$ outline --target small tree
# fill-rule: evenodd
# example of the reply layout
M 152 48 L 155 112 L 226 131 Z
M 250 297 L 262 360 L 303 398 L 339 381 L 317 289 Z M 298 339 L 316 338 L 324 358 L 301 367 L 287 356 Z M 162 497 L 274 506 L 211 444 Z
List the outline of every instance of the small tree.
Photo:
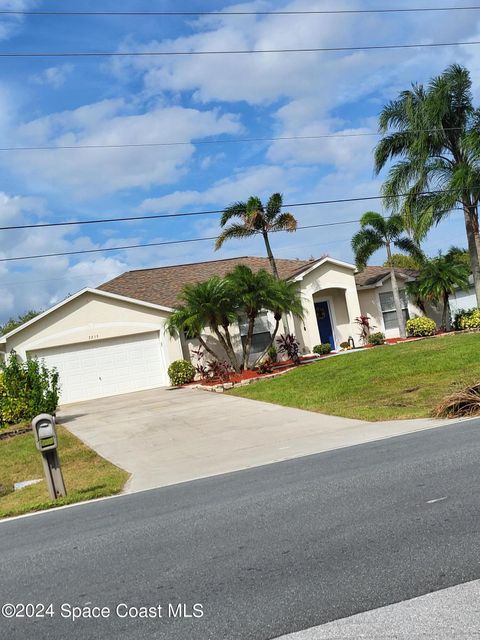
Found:
M 385 249 L 390 270 L 392 290 L 399 329 L 401 337 L 406 338 L 405 324 L 395 270 L 392 258 L 392 246 L 420 261 L 424 261 L 424 255 L 417 244 L 410 238 L 404 235 L 404 221 L 400 215 L 394 215 L 387 218 L 375 212 L 367 212 L 362 217 L 360 221 L 361 230 L 354 235 L 351 243 L 358 268 L 364 268 L 372 255 L 380 249 Z
M 463 262 L 441 255 L 426 262 L 421 271 L 418 278 L 418 294 L 425 299 L 435 303 L 442 302 L 443 307 L 442 320 L 442 327 L 448 331 L 451 326 L 451 318 L 449 298 L 457 289 L 467 290 L 469 286 L 469 269 Z
M 5 335 L 10 332 L 32 319 L 36 317 L 41 312 L 33 310 L 30 310 L 25 313 L 20 315 L 15 318 L 10 318 L 7 322 L 0 326 L 0 335 Z

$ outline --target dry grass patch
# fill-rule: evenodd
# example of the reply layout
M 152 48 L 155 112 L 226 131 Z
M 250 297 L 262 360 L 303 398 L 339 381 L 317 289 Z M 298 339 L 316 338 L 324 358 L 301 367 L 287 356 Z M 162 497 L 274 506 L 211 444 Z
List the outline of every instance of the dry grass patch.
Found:
M 455 392 L 444 399 L 436 408 L 435 415 L 438 417 L 457 418 L 462 417 L 472 417 L 480 414 L 480 383 Z

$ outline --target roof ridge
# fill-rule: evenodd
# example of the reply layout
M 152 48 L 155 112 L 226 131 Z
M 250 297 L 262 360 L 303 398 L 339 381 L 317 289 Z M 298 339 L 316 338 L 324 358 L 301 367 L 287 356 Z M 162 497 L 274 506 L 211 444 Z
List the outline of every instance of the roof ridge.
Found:
M 210 260 L 205 260 L 187 263 L 166 265 L 157 267 L 149 267 L 138 269 L 133 269 L 124 273 L 136 273 L 142 271 L 150 271 L 170 268 L 174 268 L 192 266 L 200 264 L 210 264 L 218 262 L 222 262 L 246 259 L 253 259 L 268 260 L 268 256 L 251 256 L 246 255 L 242 256 L 237 256 L 229 258 Z M 291 262 L 310 262 L 312 261 L 295 258 L 276 258 L 276 260 L 285 260 Z

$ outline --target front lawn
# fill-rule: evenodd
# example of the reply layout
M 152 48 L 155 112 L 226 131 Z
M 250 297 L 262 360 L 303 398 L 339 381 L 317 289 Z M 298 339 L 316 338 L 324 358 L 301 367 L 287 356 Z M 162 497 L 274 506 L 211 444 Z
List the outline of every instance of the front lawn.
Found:
M 313 364 L 301 367 L 276 379 L 259 382 L 232 390 L 229 394 L 328 414 L 372 421 L 426 417 L 430 415 L 437 403 L 454 390 L 480 381 L 480 334 L 474 333 L 434 338 L 413 342 L 378 347 L 325 359 Z
M 99 456 L 68 431 L 61 426 L 57 428 L 59 440 L 59 455 L 68 497 L 52 501 L 49 497 L 44 478 L 40 452 L 36 450 L 33 436 L 31 432 L 0 441 L 0 517 L 11 516 L 120 493 L 128 477 L 128 473 Z M 42 478 L 42 482 L 13 492 L 13 483 L 37 478 Z

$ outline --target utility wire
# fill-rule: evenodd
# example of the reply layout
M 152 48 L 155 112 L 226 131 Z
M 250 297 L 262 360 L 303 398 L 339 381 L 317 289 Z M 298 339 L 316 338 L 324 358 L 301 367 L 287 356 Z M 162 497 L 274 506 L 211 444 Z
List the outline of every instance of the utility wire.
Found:
M 114 247 L 80 250 L 74 251 L 58 252 L 46 254 L 38 254 L 27 256 L 0 258 L 0 262 L 8 262 L 29 260 L 45 258 L 68 256 L 117 251 L 144 248 L 192 243 L 216 240 L 219 236 L 210 236 L 206 237 L 195 238 L 139 244 L 126 245 Z M 328 223 L 323 223 L 312 225 L 299 226 L 296 230 L 304 230 L 358 223 L 360 219 Z M 273 230 L 271 233 L 285 232 L 285 230 Z M 253 235 L 261 235 L 261 231 L 253 233 Z M 454 208 L 450 211 L 462 210 L 458 208 Z
M 0 147 L 0 152 L 15 151 L 35 151 L 58 150 L 93 149 L 113 149 L 128 148 L 161 147 L 195 145 L 233 144 L 258 142 L 308 140 L 365 137 L 376 137 L 398 133 L 397 130 L 385 133 L 379 132 L 368 132 L 309 135 L 301 136 L 259 137 L 220 140 L 216 139 L 212 140 L 157 142 L 133 143 L 103 144 L 57 145 L 55 146 L 34 146 Z M 408 132 L 413 134 L 463 130 L 462 127 L 450 127 L 452 128 L 434 129 L 421 129 Z
M 71 11 L 49 10 L 33 11 L 23 10 L 1 10 L 0 15 L 45 16 L 159 16 L 165 17 L 170 16 L 219 16 L 271 16 L 282 15 L 286 16 L 297 15 L 329 15 L 362 14 L 404 13 L 433 12 L 470 11 L 480 10 L 480 6 L 450 6 L 448 7 L 419 7 L 407 8 L 351 9 L 339 10 L 335 9 L 315 10 L 239 11 L 117 11 Z
M 179 213 L 167 213 L 147 215 L 104 218 L 84 220 L 53 222 L 21 225 L 13 225 L 0 227 L 0 231 L 18 230 L 42 228 L 98 224 L 107 223 L 121 222 L 144 221 L 167 218 L 176 218 L 220 214 L 224 211 L 226 207 L 222 209 Z M 291 203 L 282 205 L 282 209 L 322 205 L 379 200 L 409 196 L 408 192 L 399 194 L 356 197 L 315 201 Z M 439 193 L 449 193 L 448 190 L 418 192 L 417 196 L 431 195 Z M 332 224 L 342 224 L 340 223 L 329 223 Z
M 103 57 L 152 57 L 191 56 L 230 55 L 285 53 L 339 52 L 364 51 L 430 48 L 479 45 L 480 41 L 422 43 L 379 45 L 328 47 L 291 48 L 269 49 L 223 50 L 177 51 L 134 51 L 130 52 L 120 51 L 62 52 L 0 52 L 0 58 L 80 58 Z

